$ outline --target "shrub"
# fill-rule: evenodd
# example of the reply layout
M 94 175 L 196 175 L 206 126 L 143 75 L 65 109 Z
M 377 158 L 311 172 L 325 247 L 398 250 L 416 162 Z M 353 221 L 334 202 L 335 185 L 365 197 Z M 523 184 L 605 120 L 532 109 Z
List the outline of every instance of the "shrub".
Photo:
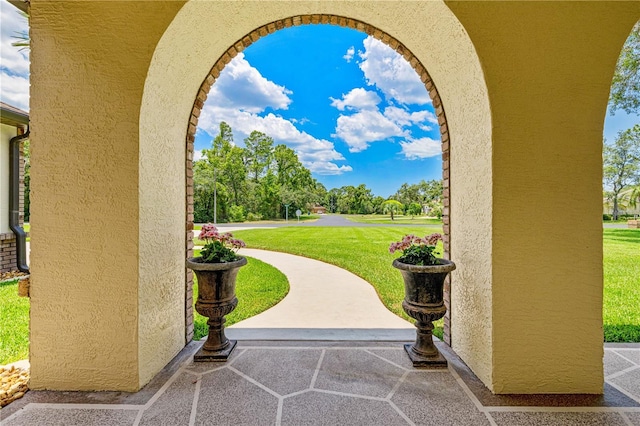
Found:
M 236 205 L 233 205 L 229 208 L 228 213 L 229 221 L 232 222 L 244 222 L 246 219 L 245 211 L 244 207 Z
M 262 220 L 263 216 L 261 215 L 262 214 L 249 212 L 246 216 L 246 220 L 251 221 L 258 221 Z

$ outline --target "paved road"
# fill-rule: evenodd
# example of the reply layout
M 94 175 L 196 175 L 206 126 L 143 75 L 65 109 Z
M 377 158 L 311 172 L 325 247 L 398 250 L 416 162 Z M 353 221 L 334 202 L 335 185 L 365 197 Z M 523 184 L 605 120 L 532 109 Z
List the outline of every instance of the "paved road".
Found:
M 321 215 L 317 221 L 303 222 L 298 223 L 294 218 L 288 222 L 268 223 L 263 224 L 251 223 L 226 223 L 217 225 L 218 228 L 231 231 L 246 228 L 254 229 L 267 228 L 274 228 L 288 226 L 316 226 L 339 227 L 374 227 L 413 226 L 436 227 L 441 227 L 441 225 L 429 224 L 382 224 L 362 223 L 352 222 L 346 219 L 346 217 L 341 215 Z M 602 228 L 613 228 L 628 229 L 627 223 L 604 223 Z
M 346 219 L 346 217 L 341 215 L 321 215 L 317 221 L 302 222 L 298 223 L 296 219 L 290 219 L 289 222 L 271 223 L 257 225 L 256 223 L 249 224 L 239 223 L 218 224 L 217 227 L 221 229 L 230 228 L 240 229 L 243 228 L 271 228 L 287 226 L 316 226 L 339 227 L 378 227 L 409 226 L 441 227 L 441 225 L 423 224 L 418 224 L 414 225 L 408 224 L 377 224 L 352 222 Z
M 625 223 L 604 223 L 603 226 L 603 228 L 620 228 L 629 229 L 627 224 Z

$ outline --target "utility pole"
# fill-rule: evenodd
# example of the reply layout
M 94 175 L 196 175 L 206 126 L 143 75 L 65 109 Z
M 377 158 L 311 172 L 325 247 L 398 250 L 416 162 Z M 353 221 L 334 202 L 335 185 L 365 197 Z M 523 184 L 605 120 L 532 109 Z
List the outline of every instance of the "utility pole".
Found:
M 217 171 L 214 167 L 214 224 L 217 224 Z

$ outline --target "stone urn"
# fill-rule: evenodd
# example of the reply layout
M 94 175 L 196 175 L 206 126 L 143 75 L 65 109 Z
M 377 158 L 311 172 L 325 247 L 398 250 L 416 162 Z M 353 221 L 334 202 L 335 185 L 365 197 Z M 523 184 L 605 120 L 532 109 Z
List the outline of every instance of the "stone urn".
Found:
M 225 315 L 229 314 L 236 308 L 238 301 L 235 294 L 236 279 L 239 268 L 247 264 L 247 258 L 239 257 L 235 262 L 213 263 L 204 263 L 200 257 L 186 259 L 186 266 L 195 272 L 198 282 L 198 294 L 195 308 L 198 313 L 208 318 L 209 332 L 207 340 L 194 356 L 194 361 L 198 362 L 207 361 L 226 361 L 238 342 L 226 338 L 224 331 Z
M 447 275 L 457 267 L 452 261 L 444 259 L 438 259 L 438 264 L 423 266 L 403 263 L 395 259 L 392 266 L 400 270 L 404 280 L 405 290 L 405 297 L 402 304 L 404 311 L 412 318 L 416 320 L 417 334 L 416 341 L 412 344 L 405 344 L 405 349 L 415 368 L 416 367 L 447 367 L 447 362 L 434 344 L 432 333 L 434 327 L 432 322 L 444 317 L 446 310 L 444 302 L 444 282 Z

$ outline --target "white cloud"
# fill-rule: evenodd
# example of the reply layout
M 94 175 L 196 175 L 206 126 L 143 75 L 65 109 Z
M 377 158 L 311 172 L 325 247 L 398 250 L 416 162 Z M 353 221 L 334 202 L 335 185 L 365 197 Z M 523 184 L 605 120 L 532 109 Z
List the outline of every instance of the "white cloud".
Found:
M 337 120 L 335 136 L 340 138 L 346 142 L 349 147 L 349 152 L 361 152 L 368 148 L 370 143 L 376 141 L 380 141 L 397 136 L 403 136 L 407 137 L 408 135 L 401 127 L 378 111 L 364 110 L 351 115 L 341 115 Z
M 433 157 L 441 154 L 442 152 L 441 142 L 427 137 L 418 139 L 400 142 L 402 149 L 402 153 L 407 159 L 412 160 Z
M 326 162 L 309 163 L 307 167 L 314 171 L 315 173 L 323 175 L 339 175 L 353 170 L 351 166 L 346 165 L 338 166 L 334 163 Z
M 292 118 L 288 120 L 291 121 L 293 123 L 297 124 L 304 125 L 311 122 L 308 118 L 302 117 L 304 118 L 298 119 Z
M 2 23 L 0 27 L 0 98 L 2 101 L 28 111 L 29 107 L 29 53 L 28 49 L 22 50 L 11 45 L 16 39 L 12 37 L 19 33 L 28 32 L 28 26 L 26 20 L 19 14 L 17 9 L 4 0 L 0 1 L 0 19 Z
M 223 70 L 209 92 L 208 99 L 212 99 L 217 105 L 224 105 L 228 108 L 232 108 L 257 113 L 264 111 L 268 106 L 275 110 L 282 109 L 286 110 L 292 101 L 288 95 L 293 93 L 283 86 L 278 85 L 262 76 L 258 70 L 250 65 L 243 53 L 239 53 Z
M 231 126 L 236 143 L 244 140 L 254 130 L 262 132 L 273 138 L 275 144 L 284 144 L 295 150 L 301 162 L 313 172 L 319 174 L 339 174 L 353 170 L 348 166 L 339 166 L 332 162 L 346 159 L 336 150 L 333 143 L 323 139 L 319 139 L 295 127 L 294 122 L 302 125 L 310 120 L 305 118 L 288 120 L 271 112 L 263 116 L 258 115 L 270 107 L 275 110 L 287 109 L 292 101 L 289 95 L 293 92 L 268 80 L 244 58 L 244 54 L 238 54 L 225 68 L 212 87 L 199 119 L 199 128 L 211 135 L 218 134 L 220 122 L 224 121 Z
M 1 88 L 0 86 L 0 99 L 4 102 L 21 109 L 27 111 L 29 110 L 29 81 L 28 77 L 16 76 L 8 74 L 4 69 L 0 73 Z
M 202 150 L 194 150 L 193 157 L 193 161 L 197 161 L 203 158 Z
M 388 106 L 384 111 L 385 116 L 400 126 L 408 126 L 416 124 L 422 126 L 425 121 L 435 124 L 438 123 L 437 117 L 431 112 L 426 110 L 410 113 L 404 109 L 393 106 Z
M 349 48 L 348 49 L 346 53 L 343 57 L 348 63 L 351 62 L 352 59 L 355 53 L 355 49 L 353 46 Z
M 363 42 L 365 50 L 358 53 L 362 60 L 359 65 L 364 74 L 368 84 L 377 86 L 385 95 L 389 99 L 394 99 L 403 104 L 414 104 L 423 105 L 431 102 L 428 92 L 415 71 L 405 59 L 387 45 L 369 35 Z
M 333 143 L 323 139 L 318 139 L 307 133 L 299 130 L 289 121 L 277 115 L 270 113 L 263 117 L 250 112 L 227 108 L 223 106 L 205 104 L 199 122 L 199 126 L 211 135 L 217 134 L 220 121 L 224 121 L 233 128 L 235 142 L 243 140 L 254 130 L 265 133 L 274 139 L 275 144 L 283 143 L 296 151 L 301 162 L 313 172 L 319 174 L 338 174 L 352 170 L 350 166 L 338 166 L 332 162 L 344 160 L 343 155 L 336 151 Z
M 368 91 L 363 88 L 354 88 L 347 95 L 343 94 L 341 100 L 330 97 L 331 101 L 331 105 L 341 111 L 345 110 L 345 108 L 350 109 L 362 110 L 363 109 L 377 109 L 377 106 L 381 101 L 380 97 L 373 91 Z

